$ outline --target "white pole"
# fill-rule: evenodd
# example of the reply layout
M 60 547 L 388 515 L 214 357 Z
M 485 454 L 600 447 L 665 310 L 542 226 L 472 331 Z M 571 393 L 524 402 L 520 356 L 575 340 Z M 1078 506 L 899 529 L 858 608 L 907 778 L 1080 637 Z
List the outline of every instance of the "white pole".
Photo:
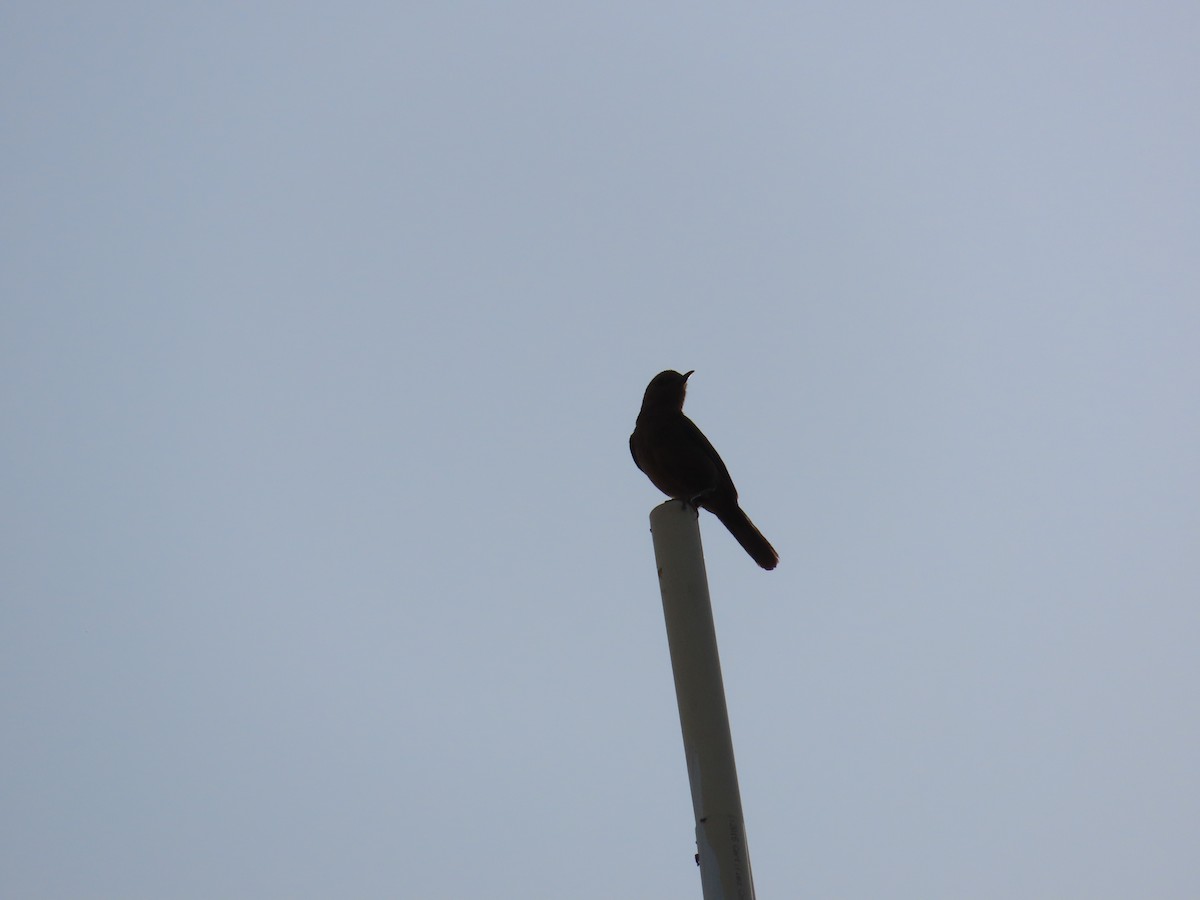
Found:
M 755 896 L 721 671 L 696 510 L 672 499 L 655 508 L 649 514 L 696 824 L 696 835 L 704 900 L 754 900 Z

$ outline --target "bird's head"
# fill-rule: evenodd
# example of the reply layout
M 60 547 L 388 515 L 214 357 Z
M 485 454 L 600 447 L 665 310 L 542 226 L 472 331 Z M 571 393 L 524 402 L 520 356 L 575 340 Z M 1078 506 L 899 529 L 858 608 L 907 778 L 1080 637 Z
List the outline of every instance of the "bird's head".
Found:
M 646 388 L 643 403 L 643 408 L 652 407 L 667 407 L 677 409 L 682 409 L 686 392 L 687 381 L 694 369 L 682 374 L 673 370 L 665 370 L 654 377 Z

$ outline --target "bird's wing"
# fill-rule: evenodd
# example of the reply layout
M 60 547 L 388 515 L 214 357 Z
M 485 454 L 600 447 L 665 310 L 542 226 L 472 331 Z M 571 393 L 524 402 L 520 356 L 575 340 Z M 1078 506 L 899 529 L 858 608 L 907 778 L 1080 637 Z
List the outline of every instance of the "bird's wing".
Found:
M 721 480 L 732 485 L 732 482 L 726 467 L 718 453 L 702 431 L 687 416 L 682 416 L 686 429 L 690 434 L 695 446 L 701 449 L 714 466 Z

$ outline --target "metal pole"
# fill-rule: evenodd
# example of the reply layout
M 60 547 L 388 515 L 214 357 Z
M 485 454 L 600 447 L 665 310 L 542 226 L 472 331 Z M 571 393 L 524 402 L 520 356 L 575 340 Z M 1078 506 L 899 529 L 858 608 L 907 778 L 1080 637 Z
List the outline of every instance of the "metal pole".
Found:
M 704 900 L 754 900 L 755 896 L 726 704 L 696 510 L 672 499 L 651 510 L 650 521 L 696 824 L 696 836 Z

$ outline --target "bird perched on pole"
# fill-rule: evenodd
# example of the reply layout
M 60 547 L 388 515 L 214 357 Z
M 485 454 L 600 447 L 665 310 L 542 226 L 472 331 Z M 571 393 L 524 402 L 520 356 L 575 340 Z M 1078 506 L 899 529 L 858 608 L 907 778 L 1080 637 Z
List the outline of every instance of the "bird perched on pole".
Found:
M 779 555 L 739 507 L 737 491 L 727 470 L 716 450 L 700 430 L 682 411 L 688 379 L 693 371 L 684 374 L 668 369 L 655 376 L 646 389 L 634 430 L 630 437 L 630 449 L 635 463 L 661 491 L 673 498 L 710 511 L 719 519 L 758 565 L 770 571 L 777 565 Z

